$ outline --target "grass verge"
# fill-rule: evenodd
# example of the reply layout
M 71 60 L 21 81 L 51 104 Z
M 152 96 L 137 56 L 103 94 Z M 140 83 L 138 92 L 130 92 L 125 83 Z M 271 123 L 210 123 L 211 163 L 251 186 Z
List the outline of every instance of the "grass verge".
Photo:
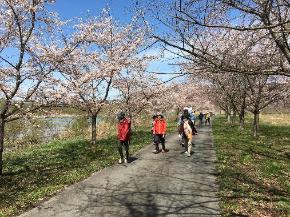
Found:
M 63 189 L 64 187 L 85 179 L 93 173 L 103 168 L 116 163 L 119 157 L 116 147 L 117 140 L 115 136 L 99 140 L 96 146 L 92 146 L 89 141 L 80 139 L 65 141 L 58 141 L 22 150 L 4 154 L 4 176 L 0 177 L 0 216 L 4 217 L 16 215 L 34 206 L 43 200 Z M 140 149 L 152 141 L 150 128 L 146 127 L 142 127 L 135 131 L 133 135 L 129 152 L 133 153 Z M 173 132 L 176 128 L 174 122 L 168 122 L 168 132 Z
M 224 216 L 239 216 L 272 217 L 289 217 L 290 215 L 290 126 L 288 125 L 272 125 L 268 122 L 262 122 L 260 130 L 261 135 L 258 139 L 251 136 L 250 125 L 248 122 L 246 130 L 240 132 L 238 125 L 226 124 L 226 120 L 222 117 L 217 117 L 214 121 L 213 127 L 214 141 L 216 147 L 218 159 L 218 165 L 221 205 Z

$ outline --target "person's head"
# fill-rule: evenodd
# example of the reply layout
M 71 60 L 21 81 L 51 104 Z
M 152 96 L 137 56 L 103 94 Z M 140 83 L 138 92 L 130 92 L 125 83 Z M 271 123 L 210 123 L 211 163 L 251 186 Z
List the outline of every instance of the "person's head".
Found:
M 183 116 L 183 120 L 189 120 L 189 114 L 184 114 Z
M 156 119 L 162 119 L 163 117 L 164 116 L 160 113 L 157 113 L 156 117 L 158 118 Z
M 189 114 L 189 113 L 188 109 L 184 110 L 183 109 L 183 114 L 184 116 Z
M 117 118 L 119 122 L 120 121 L 124 119 L 125 117 L 125 112 L 121 111 L 117 114 Z

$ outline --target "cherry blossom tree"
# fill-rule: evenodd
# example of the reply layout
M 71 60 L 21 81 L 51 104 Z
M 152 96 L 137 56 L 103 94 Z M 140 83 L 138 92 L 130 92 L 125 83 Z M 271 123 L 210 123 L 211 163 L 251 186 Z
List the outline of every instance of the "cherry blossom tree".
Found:
M 248 83 L 249 90 L 247 93 L 247 98 L 246 98 L 248 106 L 248 110 L 254 115 L 253 122 L 253 137 L 257 137 L 259 133 L 259 117 L 261 110 L 265 108 L 271 104 L 280 100 L 281 101 L 290 96 L 287 90 L 289 87 L 285 81 L 281 81 L 281 78 L 273 76 L 261 75 L 256 75 L 252 76 L 248 75 L 250 76 L 246 76 Z
M 155 0 L 149 3 L 138 0 L 138 5 L 142 5 L 141 8 L 156 19 L 160 24 L 165 26 L 167 31 L 163 34 L 155 34 L 155 38 L 175 50 L 179 50 L 179 55 L 192 60 L 198 63 L 203 63 L 212 67 L 219 68 L 223 71 L 230 71 L 238 73 L 257 74 L 277 74 L 289 76 L 290 71 L 289 32 L 290 23 L 289 12 L 289 0 L 262 1 L 246 0 L 247 1 L 225 0 L 200 0 L 196 1 L 188 0 L 179 0 L 173 1 L 169 5 L 167 1 L 161 0 Z M 243 37 L 238 37 L 241 44 L 245 38 L 252 39 L 251 45 L 254 46 L 262 39 L 267 41 L 269 47 L 274 47 L 277 49 L 272 49 L 274 55 L 279 59 L 271 69 L 255 71 L 252 68 L 250 71 L 244 70 L 232 64 L 228 65 L 223 64 L 220 53 L 215 52 L 210 48 L 215 45 L 211 41 L 215 42 L 226 34 L 235 32 L 235 35 L 243 34 Z M 239 43 L 235 46 L 239 47 Z
M 188 77 L 181 81 L 175 82 L 168 85 L 164 85 L 163 92 L 159 97 L 154 103 L 154 109 L 161 111 L 167 111 L 170 113 L 176 110 L 176 114 L 175 118 L 178 119 L 180 113 L 184 107 L 192 107 L 193 111 L 214 111 L 215 107 L 208 93 L 209 88 L 208 84 L 202 84 L 198 81 L 195 80 L 190 77 Z
M 248 75 L 236 76 L 232 74 L 228 73 L 226 77 L 225 77 L 223 72 L 222 74 L 215 74 L 211 76 L 213 85 L 211 92 L 212 98 L 216 99 L 215 102 L 221 108 L 226 111 L 228 117 L 232 109 L 235 114 L 236 111 L 239 115 L 240 125 L 240 129 L 244 129 L 244 124 L 245 114 L 246 110 L 253 114 L 253 136 L 258 136 L 259 132 L 259 115 L 261 111 L 268 106 L 276 102 L 283 101 L 289 97 L 289 87 L 288 80 L 284 77 L 279 76 L 257 75 Z
M 52 44 L 42 43 L 44 36 L 48 39 L 53 31 L 53 27 L 57 25 L 59 21 L 55 15 L 47 12 L 44 8 L 48 1 L 34 0 L 1 0 L 0 5 L 0 99 L 0 175 L 3 171 L 3 167 L 4 133 L 6 123 L 22 118 L 29 117 L 35 111 L 45 106 L 49 106 L 57 100 L 57 95 L 54 90 L 58 87 L 55 84 L 56 80 L 52 74 L 54 68 L 45 60 L 47 55 L 46 49 Z
M 222 0 L 220 1 L 207 1 L 207 4 L 200 4 L 200 2 L 205 3 L 204 1 L 199 1 L 200 9 L 203 8 L 207 11 L 206 15 L 202 18 L 192 14 L 192 8 L 198 4 L 191 5 L 191 9 L 181 9 L 179 13 L 183 15 L 178 18 L 193 24 L 209 28 L 231 29 L 239 31 L 261 32 L 265 37 L 269 37 L 270 43 L 274 43 L 279 50 L 281 55 L 281 73 L 285 73 L 289 77 L 290 51 L 289 41 L 290 33 L 290 19 L 289 15 L 290 9 L 290 4 L 288 0 L 263 1 L 245 0 L 247 1 L 229 0 Z M 185 4 L 194 3 L 191 1 L 184 1 Z M 229 15 L 230 12 L 235 15 Z M 285 60 L 288 64 L 284 63 Z M 219 18 L 217 22 L 217 18 Z
M 147 32 L 147 28 L 142 28 L 137 25 L 137 19 L 133 18 L 131 23 L 125 26 L 118 25 L 109 14 L 108 11 L 104 11 L 99 17 L 91 17 L 86 20 L 81 20 L 75 27 L 75 32 L 71 38 L 65 40 L 63 45 L 68 48 L 62 50 L 73 50 L 58 68 L 63 77 L 62 82 L 63 89 L 67 94 L 65 98 L 66 103 L 75 106 L 88 112 L 91 117 L 92 129 L 92 144 L 96 144 L 96 126 L 97 118 L 103 106 L 107 103 L 111 93 L 115 91 L 114 86 L 118 86 L 116 83 L 118 78 L 121 73 L 135 63 L 135 59 L 140 49 L 145 44 L 144 42 Z
M 147 72 L 148 65 L 151 61 L 156 59 L 158 57 L 149 56 L 144 56 L 139 59 L 135 59 L 135 61 L 132 61 L 132 65 L 125 71 L 119 75 L 115 83 L 115 87 L 120 93 L 118 98 L 120 102 L 119 103 L 118 108 L 122 110 L 126 111 L 131 119 L 136 116 L 140 115 L 142 112 L 146 112 L 150 111 L 151 101 L 157 97 L 159 93 L 162 88 L 163 82 L 154 75 Z
M 253 135 L 258 136 L 259 118 L 260 110 L 268 106 L 268 105 L 284 98 L 285 87 L 288 87 L 283 84 L 283 77 L 279 76 L 270 77 L 264 72 L 273 70 L 280 61 L 279 55 L 276 55 L 278 50 L 275 46 L 269 46 L 269 38 L 264 38 L 254 37 L 255 39 L 259 38 L 259 40 L 252 43 L 252 39 L 249 38 L 240 43 L 240 37 L 238 36 L 227 43 L 228 45 L 232 44 L 239 43 L 239 46 L 229 46 L 223 56 L 223 61 L 226 65 L 235 64 L 234 68 L 238 69 L 241 71 L 246 71 L 249 73 L 231 73 L 223 72 L 228 76 L 223 78 L 223 82 L 219 82 L 220 86 L 229 97 L 232 106 L 234 110 L 239 112 L 240 122 L 241 129 L 243 127 L 245 110 L 248 110 L 253 113 L 254 117 L 253 122 Z M 230 86 L 232 90 L 226 89 Z M 226 80 L 231 79 L 231 82 Z M 278 81 L 282 82 L 280 85 Z
M 247 108 L 246 99 L 247 83 L 245 79 L 245 75 L 240 74 L 236 75 L 232 73 L 228 73 L 227 76 L 223 76 L 223 74 L 215 74 L 212 76 L 212 80 L 214 87 L 211 94 L 214 95 L 213 97 L 219 105 L 226 113 L 228 122 L 232 121 L 233 123 L 235 120 L 235 116 L 237 113 L 239 117 L 240 129 L 244 129 L 245 116 L 246 108 Z M 233 110 L 233 117 L 231 121 L 230 119 L 231 110 Z
M 184 70 L 197 77 L 206 79 L 213 84 L 214 89 L 212 95 L 215 95 L 216 101 L 226 112 L 229 115 L 232 109 L 234 114 L 238 113 L 240 121 L 240 128 L 244 129 L 244 122 L 245 110 L 247 109 L 254 113 L 253 130 L 253 134 L 257 137 L 258 123 L 258 111 L 254 111 L 253 106 L 260 110 L 272 103 L 282 98 L 286 85 L 278 85 L 279 81 L 283 83 L 284 78 L 278 75 L 276 85 L 271 85 L 271 89 L 268 90 L 269 84 L 268 76 L 266 72 L 270 72 L 279 63 L 280 59 L 277 55 L 277 48 L 274 46 L 269 46 L 269 39 L 261 37 L 259 34 L 251 35 L 256 37 L 251 37 L 246 33 L 238 34 L 235 30 L 224 35 L 216 36 L 216 39 L 212 39 L 212 44 L 208 44 L 212 53 L 215 57 L 210 58 L 216 63 L 220 62 L 221 67 L 216 67 L 206 62 L 189 61 L 182 66 Z M 254 100 L 249 100 L 249 98 L 259 99 L 259 103 L 263 97 L 264 102 L 258 106 Z M 266 98 L 261 96 L 267 92 L 267 96 L 271 96 L 271 100 L 266 100 Z M 265 79 L 263 83 L 260 79 L 263 77 Z M 257 93 L 257 89 L 261 91 L 261 93 Z M 245 37 L 242 42 L 241 37 Z
M 188 74 L 197 75 L 201 78 L 207 78 L 217 92 L 222 96 L 218 102 L 229 114 L 232 109 L 234 114 L 239 113 L 241 128 L 243 128 L 244 115 L 246 108 L 254 114 L 253 129 L 253 135 L 257 135 L 259 111 L 268 105 L 284 97 L 287 85 L 283 83 L 284 78 L 274 76 L 276 82 L 272 83 L 273 75 L 279 75 L 290 76 L 289 47 L 290 8 L 288 0 L 262 1 L 245 0 L 247 1 L 225 0 L 216 1 L 212 0 L 178 0 L 170 2 L 162 0 L 156 0 L 149 3 L 138 0 L 138 6 L 145 11 L 145 16 L 153 16 L 159 24 L 164 25 L 167 31 L 155 32 L 154 37 L 178 56 L 184 59 L 184 63 L 179 63 L 182 68 L 181 74 Z M 271 100 L 267 99 L 266 95 L 271 96 Z M 187 65 L 186 70 L 183 65 Z

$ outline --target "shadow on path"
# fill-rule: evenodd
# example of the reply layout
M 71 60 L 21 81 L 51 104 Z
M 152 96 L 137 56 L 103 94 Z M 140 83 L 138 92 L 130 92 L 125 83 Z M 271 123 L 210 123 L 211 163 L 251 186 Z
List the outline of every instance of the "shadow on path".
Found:
M 40 206 L 22 215 L 31 217 L 56 216 L 77 216 L 81 217 L 94 216 L 100 217 L 105 216 L 119 216 L 142 217 L 167 216 L 186 216 L 190 217 L 215 216 L 220 216 L 219 203 L 217 196 L 218 187 L 216 183 L 215 170 L 214 163 L 216 162 L 214 149 L 212 143 L 211 128 L 205 127 L 199 129 L 199 135 L 195 138 L 194 155 L 186 158 L 185 154 L 180 154 L 183 147 L 179 146 L 177 134 L 167 137 L 167 146 L 171 152 L 165 153 L 151 154 L 151 145 L 143 149 L 137 156 L 134 161 L 125 167 L 118 165 L 108 168 L 96 173 L 86 180 L 68 188 L 57 196 L 46 202 Z

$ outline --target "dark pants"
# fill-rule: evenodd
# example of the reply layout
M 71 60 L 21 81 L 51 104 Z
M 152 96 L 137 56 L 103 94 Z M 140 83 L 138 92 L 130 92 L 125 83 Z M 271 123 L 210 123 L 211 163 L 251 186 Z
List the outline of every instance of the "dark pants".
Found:
M 205 125 L 208 123 L 210 126 L 210 118 L 207 118 L 205 121 Z
M 129 141 L 119 141 L 118 148 L 119 153 L 122 160 L 124 158 L 123 151 L 123 147 L 125 148 L 126 156 L 127 161 L 129 158 Z
M 203 118 L 199 118 L 200 124 L 201 126 L 203 123 Z
M 157 150 L 158 152 L 159 148 L 159 143 L 161 143 L 163 151 L 164 149 L 165 151 L 165 139 L 162 134 L 154 134 L 154 138 L 155 150 Z

